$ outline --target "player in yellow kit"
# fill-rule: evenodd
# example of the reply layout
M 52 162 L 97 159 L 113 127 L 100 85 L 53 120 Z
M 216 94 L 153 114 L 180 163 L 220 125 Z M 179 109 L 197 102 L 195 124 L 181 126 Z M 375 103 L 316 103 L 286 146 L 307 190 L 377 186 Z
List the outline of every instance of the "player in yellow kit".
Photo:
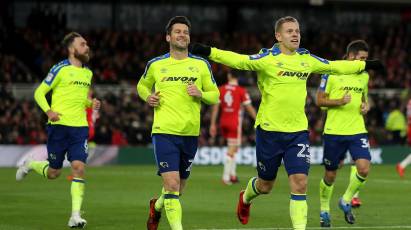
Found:
M 308 50 L 299 47 L 301 36 L 298 22 L 295 18 L 288 16 L 279 19 L 275 24 L 275 37 L 278 42 L 270 49 L 264 49 L 257 55 L 243 55 L 199 44 L 194 44 L 191 49 L 192 53 L 207 57 L 216 62 L 224 64 L 232 68 L 256 71 L 258 79 L 257 83 L 262 95 L 262 99 L 258 112 L 255 125 L 256 129 L 256 148 L 258 177 L 251 178 L 245 191 L 241 191 L 237 208 L 237 214 L 239 221 L 243 224 L 247 224 L 249 219 L 251 201 L 259 195 L 269 193 L 272 189 L 282 159 L 288 175 L 291 192 L 290 199 L 290 215 L 294 229 L 305 229 L 307 220 L 307 209 L 306 196 L 307 178 L 310 162 L 310 158 L 308 134 L 308 124 L 304 109 L 306 100 L 306 83 L 308 76 L 312 73 L 347 74 L 359 73 L 365 69 L 374 68 L 381 68 L 382 64 L 378 61 L 329 61 L 311 54 Z
M 317 105 L 323 107 L 327 107 L 327 116 L 324 129 L 324 150 L 323 163 L 325 167 L 325 173 L 324 177 L 320 182 L 320 223 L 321 227 L 331 227 L 330 210 L 330 201 L 334 186 L 334 182 L 337 175 L 337 169 L 342 166 L 342 162 L 345 158 L 348 149 L 356 166 L 350 178 L 350 182 L 344 194 L 339 201 L 339 208 L 343 210 L 346 222 L 350 224 L 354 224 L 355 220 L 351 210 L 351 201 L 355 193 L 358 192 L 365 182 L 370 166 L 371 156 L 369 150 L 368 136 L 363 116 L 369 111 L 368 100 L 368 83 L 369 77 L 367 72 L 364 71 L 360 73 L 348 75 L 323 75 L 320 86 L 317 92 Z M 357 40 L 352 42 L 347 46 L 346 57 L 347 60 L 367 60 L 369 47 L 366 42 L 362 40 Z
M 88 94 L 91 83 L 92 73 L 85 65 L 89 60 L 89 48 L 85 39 L 79 34 L 75 32 L 71 32 L 65 36 L 62 42 L 68 52 L 68 58 L 53 66 L 45 79 L 36 90 L 34 97 L 37 103 L 40 107 L 48 116 L 48 123 L 47 127 L 48 137 L 47 145 L 48 157 L 47 161 L 35 161 L 28 157 L 25 162 L 17 171 L 16 176 L 16 180 L 20 181 L 32 170 L 48 179 L 56 179 L 61 173 L 61 169 L 66 155 L 71 164 L 73 179 L 71 183 L 72 209 L 72 213 L 68 223 L 68 227 L 84 227 L 87 222 L 80 215 L 84 192 L 85 183 L 84 176 L 84 172 L 87 156 L 88 123 L 87 123 L 85 107 L 92 107 L 97 111 L 100 107 L 100 101 L 96 99 L 88 100 Z M 52 91 L 51 107 L 48 103 L 45 96 L 50 91 Z
M 154 108 L 154 119 L 152 127 L 152 136 L 154 151 L 159 173 L 163 180 L 163 186 L 162 193 L 159 198 L 150 200 L 150 211 L 146 229 L 152 230 L 157 229 L 163 207 L 164 207 L 168 221 L 172 230 L 182 230 L 182 210 L 179 198 L 186 184 L 197 149 L 200 126 L 200 116 L 201 102 L 208 104 L 217 104 L 219 99 L 219 92 L 213 77 L 209 63 L 204 59 L 193 55 L 188 52 L 188 46 L 190 42 L 190 30 L 191 26 L 189 20 L 182 15 L 171 18 L 166 27 L 166 39 L 170 46 L 170 52 L 148 62 L 144 73 L 137 86 L 138 93 L 141 98 Z

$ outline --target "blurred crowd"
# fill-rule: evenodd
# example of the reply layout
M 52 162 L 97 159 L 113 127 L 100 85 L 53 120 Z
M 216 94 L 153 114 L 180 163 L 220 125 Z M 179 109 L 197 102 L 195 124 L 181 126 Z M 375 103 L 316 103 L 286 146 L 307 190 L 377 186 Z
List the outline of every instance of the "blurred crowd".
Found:
M 64 17 L 49 12 L 33 11 L 29 18 L 28 26 L 20 28 L 11 27 L 0 20 L 0 66 L 1 97 L 0 106 L 0 144 L 31 144 L 44 143 L 46 139 L 45 127 L 46 117 L 34 103 L 32 98 L 19 99 L 12 93 L 11 86 L 16 83 L 26 83 L 33 84 L 41 82 L 51 67 L 66 56 L 59 42 L 67 31 Z M 383 93 L 370 94 L 371 109 L 367 117 L 367 125 L 370 135 L 370 141 L 372 145 L 392 143 L 385 127 L 387 118 L 390 112 L 396 109 L 404 114 L 408 97 L 408 91 L 411 87 L 411 53 L 406 51 L 411 49 L 411 22 L 405 21 L 385 28 L 378 27 L 353 30 L 365 32 L 337 32 L 325 29 L 320 30 L 318 26 L 304 29 L 301 47 L 307 48 L 318 56 L 333 60 L 342 58 L 347 44 L 353 39 L 364 39 L 370 44 L 370 59 L 377 58 L 383 61 L 387 68 L 386 74 L 370 72 L 369 90 L 389 88 L 398 89 L 395 94 L 387 96 Z M 168 46 L 163 33 L 152 34 L 136 31 L 117 31 L 104 29 L 81 32 L 87 39 L 92 50 L 92 58 L 89 65 L 94 74 L 94 84 L 114 84 L 135 86 L 143 72 L 148 60 L 167 52 Z M 151 142 L 150 133 L 152 119 L 152 109 L 140 100 L 134 91 L 124 90 L 119 93 L 104 93 L 96 91 L 95 95 L 103 100 L 102 110 L 96 125 L 95 141 L 99 144 L 118 144 L 145 145 Z M 249 54 L 257 53 L 263 47 L 270 48 L 273 44 L 273 31 L 267 31 L 261 33 L 225 32 L 216 32 L 208 34 L 193 34 L 191 38 L 192 42 L 200 42 L 221 48 Z M 313 75 L 306 85 L 314 90 L 308 95 L 306 109 L 309 122 L 310 138 L 313 144 L 320 144 L 325 114 L 314 104 L 315 90 L 319 84 L 319 75 Z M 200 145 L 209 145 L 208 126 L 210 118 L 209 107 L 203 105 Z M 254 144 L 253 122 L 247 116 L 244 120 L 243 144 Z M 248 87 L 252 91 L 256 91 L 256 80 L 253 73 L 243 72 L 239 80 L 241 85 Z M 228 69 L 212 62 L 212 69 L 218 85 L 224 84 Z M 253 105 L 258 108 L 259 100 L 258 95 L 253 97 Z M 223 139 L 219 136 L 214 144 L 224 145 Z

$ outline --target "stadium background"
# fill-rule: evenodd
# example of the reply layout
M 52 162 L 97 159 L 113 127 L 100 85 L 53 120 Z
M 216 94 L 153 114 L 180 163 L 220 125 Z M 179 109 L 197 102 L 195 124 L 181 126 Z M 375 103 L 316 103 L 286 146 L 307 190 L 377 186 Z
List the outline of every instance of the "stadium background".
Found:
M 165 2 L 152 3 L 110 2 L 99 1 L 84 3 L 79 1 L 63 2 L 37 2 L 25 1 L 3 2 L 0 26 L 2 33 L 0 42 L 1 62 L 0 144 L 25 145 L 43 144 L 46 140 L 45 127 L 46 117 L 33 102 L 33 90 L 46 75 L 50 67 L 65 57 L 59 42 L 66 32 L 73 30 L 81 32 L 88 40 L 94 53 L 90 66 L 94 73 L 94 94 L 103 101 L 101 115 L 96 124 L 95 142 L 99 145 L 136 146 L 150 146 L 150 131 L 153 111 L 139 99 L 134 88 L 143 72 L 146 62 L 152 58 L 167 52 L 168 47 L 164 39 L 164 25 L 172 15 L 187 15 L 193 22 L 192 41 L 199 42 L 244 53 L 256 53 L 263 47 L 271 47 L 273 43 L 272 24 L 275 18 L 285 15 L 292 15 L 300 19 L 302 34 L 302 46 L 322 57 L 330 59 L 339 59 L 343 56 L 346 45 L 353 39 L 365 39 L 371 46 L 370 58 L 379 58 L 387 65 L 387 74 L 372 73 L 369 84 L 371 109 L 366 120 L 372 147 L 394 144 L 391 133 L 384 128 L 389 113 L 396 108 L 405 113 L 411 81 L 411 72 L 410 35 L 411 13 L 409 1 L 301 1 L 296 1 L 292 4 L 280 0 L 275 6 L 269 1 L 217 1 L 179 2 L 172 4 Z M 309 122 L 310 140 L 313 145 L 321 145 L 321 136 L 325 114 L 314 104 L 315 91 L 319 83 L 319 76 L 312 76 L 308 82 L 309 92 L 306 109 Z M 203 106 L 200 146 L 225 145 L 221 136 L 211 143 L 208 135 L 209 107 Z M 253 72 L 241 72 L 240 83 L 248 88 L 252 96 L 253 104 L 258 108 L 259 96 Z M 244 120 L 243 142 L 245 146 L 254 144 L 254 133 L 251 119 L 246 116 Z M 213 72 L 219 85 L 224 83 L 227 69 L 221 65 L 212 64 Z
M 282 16 L 291 15 L 299 19 L 302 32 L 302 47 L 321 57 L 329 59 L 340 59 L 344 54 L 346 45 L 353 39 L 365 39 L 370 45 L 370 59 L 377 58 L 383 61 L 387 68 L 386 73 L 370 73 L 369 89 L 371 109 L 366 118 L 375 163 L 395 163 L 409 152 L 405 139 L 400 142 L 394 142 L 391 131 L 385 130 L 385 122 L 390 112 L 397 108 L 405 114 L 411 82 L 411 0 L 302 0 L 288 1 L 248 0 L 175 1 L 171 4 L 166 1 L 87 1 L 17 1 L 0 2 L 0 166 L 10 167 L 20 163 L 26 154 L 34 152 L 40 157 L 45 156 L 44 144 L 46 140 L 45 126 L 46 117 L 35 104 L 32 96 L 34 90 L 46 75 L 51 66 L 65 57 L 59 42 L 66 33 L 73 30 L 79 32 L 87 38 L 93 52 L 90 67 L 94 74 L 94 93 L 103 102 L 100 117 L 97 121 L 95 141 L 98 147 L 91 165 L 116 164 L 131 164 L 135 166 L 91 169 L 91 175 L 113 170 L 112 176 L 126 171 L 127 175 L 135 171 L 140 172 L 138 179 L 149 184 L 151 180 L 157 181 L 142 197 L 146 198 L 155 192 L 159 181 L 153 176 L 155 171 L 151 149 L 150 136 L 152 110 L 138 98 L 135 88 L 147 61 L 169 51 L 164 38 L 164 27 L 169 18 L 176 15 L 187 15 L 192 23 L 191 42 L 200 42 L 221 48 L 249 54 L 257 53 L 261 48 L 273 46 L 272 21 Z M 208 135 L 210 108 L 203 105 L 199 157 L 197 164 L 212 165 L 222 163 L 224 141 L 220 136 L 212 144 Z M 315 91 L 319 84 L 319 76 L 313 75 L 307 84 L 309 91 L 306 108 L 309 123 L 310 139 L 313 146 L 320 146 L 324 114 L 314 103 Z M 254 133 L 251 120 L 246 116 L 244 120 L 243 147 L 239 159 L 241 164 L 254 164 Z M 250 72 L 240 72 L 240 84 L 246 86 L 250 93 L 255 107 L 259 105 L 259 95 L 254 74 Z M 0 179 L 5 185 L 1 196 L 3 204 L 9 195 L 23 191 L 10 189 L 16 184 L 12 180 L 13 169 L 5 168 Z M 395 180 L 394 169 L 389 165 L 376 167 L 376 173 L 386 181 Z M 218 84 L 224 83 L 228 69 L 212 62 L 213 73 Z M 208 166 L 197 170 L 211 172 L 203 175 L 215 177 L 210 181 L 218 183 L 220 167 Z M 17 224 L 7 225 L 10 215 L 1 214 L 0 229 L 19 229 Z M 248 165 L 239 168 L 243 181 L 255 172 Z M 144 200 L 137 211 L 137 223 L 145 218 L 146 213 Z M 322 147 L 314 147 L 314 163 L 319 163 Z M 197 224 L 193 222 L 188 229 L 226 225 Z M 400 216 L 382 223 L 408 223 Z M 398 192 L 409 192 L 409 181 L 405 180 Z M 320 168 L 313 167 L 313 178 L 320 177 Z M 312 214 L 311 226 L 316 226 L 316 215 Z M 379 187 L 371 182 L 367 191 Z M 211 189 L 222 190 L 221 186 L 212 185 Z M 201 182 L 193 180 L 193 185 L 197 184 L 199 189 Z M 147 164 L 150 166 L 137 166 L 133 164 Z M 268 223 L 259 227 L 273 226 Z M 34 190 L 39 189 L 32 183 Z M 410 210 L 403 206 L 403 211 Z M 44 229 L 59 229 L 48 227 Z

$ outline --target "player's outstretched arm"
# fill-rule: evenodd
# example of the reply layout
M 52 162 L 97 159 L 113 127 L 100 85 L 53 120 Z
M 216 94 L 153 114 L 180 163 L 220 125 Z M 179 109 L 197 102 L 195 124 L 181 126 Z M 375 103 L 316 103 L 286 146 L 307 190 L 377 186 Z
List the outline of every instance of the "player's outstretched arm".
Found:
M 345 75 L 359 73 L 365 70 L 384 70 L 383 64 L 378 60 L 369 60 L 363 61 L 357 60 L 351 61 L 345 60 L 329 61 L 311 54 L 310 56 L 310 60 L 312 68 L 312 72 L 316 73 L 325 74 Z
M 223 64 L 235 69 L 256 71 L 264 68 L 265 58 L 263 57 L 269 56 L 264 53 L 255 55 L 245 55 L 236 53 L 231 51 L 221 50 L 216 48 L 204 45 L 205 44 L 194 43 L 190 48 L 190 53 L 201 56 L 207 57 L 211 60 L 215 61 L 215 62 Z

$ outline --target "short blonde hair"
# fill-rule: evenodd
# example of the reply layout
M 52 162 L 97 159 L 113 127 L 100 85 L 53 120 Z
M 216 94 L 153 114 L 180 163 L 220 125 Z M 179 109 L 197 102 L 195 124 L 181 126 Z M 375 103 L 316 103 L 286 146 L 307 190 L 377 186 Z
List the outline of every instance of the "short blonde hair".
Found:
M 283 17 L 279 19 L 275 22 L 274 29 L 276 34 L 279 30 L 280 30 L 282 25 L 287 22 L 293 22 L 298 23 L 298 20 L 295 18 L 291 16 L 286 16 L 284 17 Z

